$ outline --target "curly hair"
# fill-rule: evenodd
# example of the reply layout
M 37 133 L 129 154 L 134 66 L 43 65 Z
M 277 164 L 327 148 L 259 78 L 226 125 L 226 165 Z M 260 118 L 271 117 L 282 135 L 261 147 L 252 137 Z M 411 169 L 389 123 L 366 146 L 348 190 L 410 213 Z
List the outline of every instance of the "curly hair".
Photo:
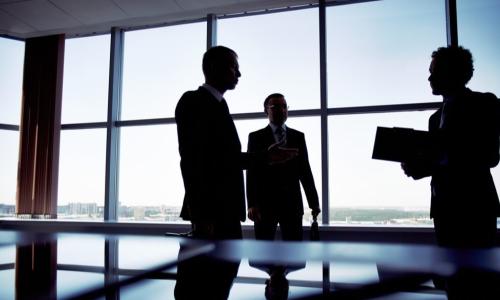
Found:
M 432 53 L 432 57 L 436 62 L 438 64 L 444 67 L 450 76 L 454 77 L 457 81 L 465 85 L 472 78 L 474 70 L 473 63 L 473 58 L 471 52 L 467 49 L 460 46 L 450 46 L 446 47 L 441 47 Z

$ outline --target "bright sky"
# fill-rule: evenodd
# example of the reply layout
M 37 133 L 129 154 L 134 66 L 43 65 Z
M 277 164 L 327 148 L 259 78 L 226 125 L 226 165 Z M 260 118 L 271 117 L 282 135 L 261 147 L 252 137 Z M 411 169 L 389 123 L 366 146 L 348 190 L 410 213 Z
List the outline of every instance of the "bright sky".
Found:
M 329 107 L 339 107 L 441 101 L 439 97 L 432 96 L 427 80 L 431 51 L 446 44 L 444 1 L 387 0 L 327 8 L 328 90 Z M 225 94 L 232 113 L 260 112 L 265 95 L 278 91 L 285 95 L 291 110 L 320 108 L 318 10 L 314 9 L 218 20 L 218 44 L 229 46 L 238 53 L 242 76 L 236 89 Z M 330 197 L 332 206 L 429 207 L 429 180 L 413 181 L 404 176 L 398 164 L 370 159 L 376 126 L 393 126 L 425 129 L 430 111 L 416 112 L 334 116 L 329 117 Z M 162 28 L 127 32 L 125 38 L 122 120 L 173 117 L 175 105 L 184 91 L 197 88 L 202 82 L 201 59 L 206 43 L 206 23 L 196 23 Z M 125 127 L 121 130 L 120 203 L 128 205 L 181 205 L 184 191 L 180 174 L 175 125 Z M 109 35 L 67 40 L 66 44 L 62 123 L 96 122 L 106 120 L 109 53 Z M 61 139 L 59 203 L 78 202 L 96 202 L 103 205 L 104 192 L 105 129 L 62 131 Z M 475 75 L 469 86 L 476 90 L 493 92 L 500 96 L 500 31 L 500 2 L 493 0 L 468 1 L 458 0 L 459 43 L 471 50 L 475 58 Z M 0 38 L 0 123 L 18 124 L 22 75 L 23 43 Z M 18 133 L 0 130 L 0 203 L 14 203 L 15 191 Z M 311 164 L 317 187 L 321 191 L 320 117 L 289 118 L 289 126 L 305 132 Z M 266 126 L 268 120 L 236 121 L 242 146 L 245 150 L 248 133 Z M 494 171 L 496 183 L 500 184 L 500 172 L 497 167 Z

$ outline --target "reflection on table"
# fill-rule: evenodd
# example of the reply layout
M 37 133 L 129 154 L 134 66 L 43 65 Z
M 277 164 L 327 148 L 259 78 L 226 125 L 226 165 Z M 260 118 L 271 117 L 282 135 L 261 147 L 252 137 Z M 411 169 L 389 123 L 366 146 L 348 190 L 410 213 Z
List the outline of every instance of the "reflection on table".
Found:
M 331 296 L 337 299 L 353 297 L 369 299 L 380 296 L 422 290 L 431 291 L 432 299 L 446 299 L 445 293 L 433 290 L 431 279 L 435 277 L 450 278 L 458 274 L 474 272 L 480 276 L 488 273 L 496 283 L 500 273 L 500 249 L 459 251 L 424 245 L 362 243 L 342 242 L 294 242 L 245 240 L 212 242 L 173 237 L 155 236 L 64 233 L 40 234 L 29 232 L 0 231 L 0 279 L 2 283 L 0 299 L 173 299 L 175 294 L 180 299 L 192 299 L 193 295 L 212 298 L 248 300 L 253 299 L 317 299 Z

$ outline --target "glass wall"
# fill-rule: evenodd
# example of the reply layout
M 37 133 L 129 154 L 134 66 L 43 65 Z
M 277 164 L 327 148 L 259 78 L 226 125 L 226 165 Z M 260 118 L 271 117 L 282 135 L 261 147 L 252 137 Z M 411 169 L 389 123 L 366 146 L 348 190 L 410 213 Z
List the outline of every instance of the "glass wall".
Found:
M 67 39 L 65 43 L 65 52 L 62 109 L 62 114 L 61 118 L 63 126 L 69 124 L 78 124 L 75 130 L 65 130 L 61 131 L 60 149 L 58 196 L 58 219 L 80 219 L 103 220 L 104 206 L 105 162 L 106 146 L 106 130 L 101 128 L 94 128 L 88 123 L 99 122 L 106 122 L 107 118 L 109 74 L 110 35 L 103 35 L 81 38 Z
M 176 128 L 174 124 L 164 125 L 128 127 L 121 128 L 120 147 L 119 205 L 120 203 L 119 217 L 120 221 L 136 221 L 169 222 L 180 221 L 179 215 L 184 195 L 183 183 L 180 169 Z
M 365 114 L 331 116 L 329 120 L 329 152 L 330 222 L 335 224 L 392 225 L 430 225 L 429 212 L 430 204 L 429 177 L 416 181 L 404 175 L 399 163 L 372 159 L 372 152 L 377 126 L 413 128 L 419 130 L 427 130 L 427 119 L 432 112 L 408 112 Z
M 305 9 L 296 11 L 235 18 L 222 19 L 218 21 L 218 44 L 230 47 L 238 53 L 240 68 L 242 75 L 236 89 L 228 92 L 226 97 L 231 113 L 256 112 L 263 112 L 263 101 L 270 94 L 277 92 L 284 94 L 292 110 L 320 108 L 319 86 L 319 48 L 318 9 Z
M 328 203 L 329 218 L 325 223 L 344 224 L 420 226 L 429 224 L 429 178 L 415 181 L 404 176 L 399 164 L 371 159 L 376 126 L 426 129 L 428 117 L 442 99 L 432 95 L 427 79 L 432 50 L 447 44 L 445 1 L 386 0 L 362 2 L 355 1 L 347 6 L 329 2 L 326 11 L 326 61 L 320 61 L 319 26 L 319 8 L 313 5 L 306 8 L 220 17 L 217 21 L 217 44 L 227 46 L 237 51 L 242 75 L 236 89 L 225 94 L 231 113 L 237 114 L 236 123 L 243 150 L 247 147 L 248 134 L 267 125 L 268 121 L 262 109 L 265 96 L 275 92 L 284 93 L 290 107 L 289 126 L 305 133 L 311 166 L 320 198 L 324 189 L 330 197 L 322 202 Z M 202 56 L 206 48 L 206 21 L 155 28 L 125 31 L 123 47 L 123 73 L 119 121 L 112 125 L 119 127 L 119 159 L 112 171 L 118 170 L 118 196 L 119 214 L 119 221 L 177 222 L 184 192 L 180 168 L 174 112 L 177 101 L 185 91 L 197 89 L 204 81 L 201 66 Z M 59 218 L 103 219 L 109 68 L 110 34 L 91 37 L 68 39 L 66 45 L 64 76 L 59 184 Z M 472 89 L 500 94 L 499 50 L 499 4 L 493 0 L 471 1 L 457 0 L 459 43 L 472 50 L 475 58 L 475 75 L 469 85 Z M 0 140 L 2 148 L 0 175 L 0 204 L 14 205 L 18 132 L 8 125 L 19 125 L 23 43 L 0 38 L 1 63 L 0 88 Z M 320 84 L 325 83 L 327 92 L 326 107 L 321 107 Z M 320 79 L 320 63 L 326 63 L 328 77 Z M 322 168 L 329 174 L 328 186 L 322 186 Z M 322 161 L 321 148 L 327 144 L 328 163 Z M 321 128 L 320 115 L 327 115 L 327 127 Z M 493 170 L 496 182 L 500 185 L 500 170 Z M 322 141 L 322 130 L 328 130 L 328 137 Z M 310 222 L 306 201 L 305 221 Z
M 472 52 L 474 60 L 474 73 L 473 77 L 468 85 L 472 90 L 483 92 L 493 92 L 498 98 L 500 95 L 500 58 L 498 54 L 500 50 L 500 33 L 497 29 L 500 25 L 500 2 L 493 0 L 470 1 L 462 0 L 457 0 L 457 11 L 459 44 L 468 49 Z M 496 167 L 492 172 L 497 189 L 500 187 L 500 167 Z
M 202 58 L 206 45 L 206 22 L 205 22 L 126 32 L 125 37 L 122 106 L 121 116 L 122 120 L 159 118 L 173 117 L 176 103 L 185 91 L 196 89 L 204 82 L 201 66 Z
M 176 128 L 173 119 L 177 102 L 185 91 L 197 89 L 204 81 L 202 70 L 202 56 L 206 49 L 206 22 L 196 23 L 125 32 L 123 84 L 121 115 L 121 121 L 127 121 L 141 119 L 146 126 L 130 127 L 121 127 L 120 142 L 119 185 L 119 221 L 174 222 L 181 221 L 179 217 L 184 195 L 184 190 L 180 170 Z M 155 125 L 153 118 L 171 118 L 163 125 Z
M 444 2 L 431 0 L 416 1 L 408 0 L 386 0 L 347 5 L 335 6 L 327 8 L 328 101 L 329 107 L 342 107 L 395 104 L 440 101 L 432 96 L 427 79 L 431 52 L 437 47 L 446 45 L 446 18 Z
M 104 205 L 105 168 L 106 140 L 106 133 L 105 129 L 87 129 L 83 130 L 65 130 L 61 132 L 60 147 L 59 176 L 58 201 L 58 218 L 67 219 L 103 219 Z
M 19 133 L 18 128 L 20 124 L 21 109 L 24 51 L 24 42 L 4 38 L 0 38 L 0 143 L 0 217 L 13 216 L 15 212 L 15 206 L 17 175 L 17 165 L 19 153 Z
M 427 79 L 431 52 L 438 47 L 446 45 L 446 16 L 444 2 L 428 0 L 423 1 L 389 0 L 338 6 L 327 7 L 327 30 L 328 106 L 334 108 L 433 102 L 442 100 L 432 95 Z M 432 112 L 409 112 L 367 114 L 333 115 L 329 116 L 329 195 L 330 223 L 336 224 L 391 225 L 430 225 L 429 212 L 430 202 L 429 187 L 429 178 L 414 181 L 407 178 L 397 163 L 372 160 L 371 156 L 377 126 L 394 127 L 404 127 L 426 130 L 428 117 Z

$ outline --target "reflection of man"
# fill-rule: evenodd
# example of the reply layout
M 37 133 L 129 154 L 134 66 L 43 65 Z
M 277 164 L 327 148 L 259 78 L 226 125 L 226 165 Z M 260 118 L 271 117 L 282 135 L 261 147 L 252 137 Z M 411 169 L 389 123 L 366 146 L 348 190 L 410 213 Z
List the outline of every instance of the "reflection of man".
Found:
M 309 162 L 304 134 L 285 125 L 288 114 L 287 104 L 283 95 L 275 93 L 267 97 L 264 102 L 264 108 L 270 122 L 268 126 L 260 130 L 250 133 L 248 141 L 248 152 L 259 152 L 265 150 L 271 145 L 278 143 L 289 148 L 298 148 L 298 156 L 284 163 L 258 166 L 247 171 L 247 185 L 248 217 L 254 221 L 255 235 L 257 239 L 270 240 L 274 239 L 278 223 L 281 231 L 283 240 L 302 240 L 302 217 L 304 213 L 300 183 L 302 183 L 312 215 L 316 217 L 320 212 L 318 197 Z
M 440 246 L 465 248 L 476 247 L 493 247 L 496 243 L 497 221 L 500 211 L 499 200 L 490 171 L 499 161 L 499 142 L 500 104 L 496 96 L 490 93 L 475 92 L 465 87 L 473 74 L 473 62 L 471 52 L 461 47 L 450 46 L 437 49 L 432 55 L 429 80 L 434 95 L 441 95 L 443 99 L 442 106 L 429 118 L 429 131 L 436 139 L 437 156 L 403 163 L 402 167 L 406 174 L 416 179 L 432 175 L 431 188 L 431 218 L 433 218 L 437 242 Z M 446 282 L 449 299 L 479 299 L 491 292 L 497 284 L 488 276 L 461 271 Z

